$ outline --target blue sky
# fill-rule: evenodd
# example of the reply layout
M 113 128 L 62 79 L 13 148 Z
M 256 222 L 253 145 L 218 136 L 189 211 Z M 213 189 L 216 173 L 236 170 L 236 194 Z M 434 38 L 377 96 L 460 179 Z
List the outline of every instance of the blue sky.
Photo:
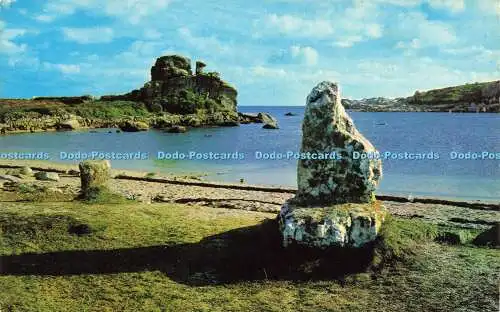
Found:
M 169 54 L 181 54 L 208 63 L 207 70 L 219 71 L 223 78 L 238 88 L 240 105 L 304 105 L 307 94 L 319 81 L 328 80 L 339 82 L 344 97 L 359 98 L 381 96 L 392 97 L 412 95 L 415 91 L 470 82 L 500 80 L 500 0 L 235 0 L 231 1 L 197 0 L 0 0 L 0 97 L 29 98 L 33 96 L 92 94 L 96 95 L 124 93 L 142 86 L 149 78 L 149 70 L 157 56 Z

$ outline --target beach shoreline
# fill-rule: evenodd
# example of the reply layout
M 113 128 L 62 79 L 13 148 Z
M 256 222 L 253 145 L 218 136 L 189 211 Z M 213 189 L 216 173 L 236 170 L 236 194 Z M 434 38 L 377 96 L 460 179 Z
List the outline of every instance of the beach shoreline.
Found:
M 242 190 L 276 193 L 295 194 L 297 188 L 281 185 L 266 185 L 262 184 L 232 183 L 210 180 L 205 180 L 196 175 L 185 175 L 176 173 L 168 174 L 163 173 L 151 175 L 153 172 L 146 170 L 111 168 L 111 177 L 114 179 L 154 183 L 165 183 L 183 185 L 189 185 L 210 188 Z M 377 199 L 384 201 L 391 201 L 405 203 L 411 203 L 438 204 L 477 208 L 486 207 L 485 209 L 489 209 L 500 210 L 500 201 L 471 200 L 451 199 L 449 197 L 423 196 L 409 198 L 404 196 L 400 196 L 393 194 L 376 194 Z M 64 164 L 56 162 L 37 160 L 0 160 L 0 169 L 15 169 L 27 166 L 37 171 L 43 171 L 61 173 L 65 174 L 71 171 L 78 173 L 79 169 L 77 164 Z

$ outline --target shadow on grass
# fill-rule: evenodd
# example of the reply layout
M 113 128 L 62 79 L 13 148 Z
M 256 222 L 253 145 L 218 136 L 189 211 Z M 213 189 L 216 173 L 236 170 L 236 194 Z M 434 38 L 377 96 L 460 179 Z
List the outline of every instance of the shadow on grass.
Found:
M 309 249 L 297 246 L 281 247 L 281 240 L 276 220 L 267 220 L 259 225 L 237 229 L 205 238 L 197 243 L 108 250 L 66 251 L 41 254 L 25 254 L 0 257 L 0 275 L 45 275 L 58 276 L 88 274 L 104 274 L 149 271 L 161 271 L 175 281 L 190 285 L 202 285 L 236 283 L 241 281 L 274 280 L 317 280 L 338 279 L 342 281 L 344 276 L 358 272 L 365 271 L 370 264 L 373 257 L 373 246 L 357 249 L 339 249 L 333 248 L 323 251 Z

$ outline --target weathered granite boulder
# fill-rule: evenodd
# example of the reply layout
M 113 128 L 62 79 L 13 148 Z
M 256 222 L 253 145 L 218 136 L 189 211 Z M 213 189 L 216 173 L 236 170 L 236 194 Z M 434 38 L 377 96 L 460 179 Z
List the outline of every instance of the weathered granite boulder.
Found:
M 145 131 L 149 130 L 149 125 L 146 123 L 138 121 L 123 121 L 119 126 L 120 129 L 125 132 L 134 132 Z
M 332 246 L 347 247 L 360 247 L 367 243 L 376 239 L 385 216 L 385 208 L 377 202 L 369 204 L 360 204 L 360 203 L 319 206 L 313 208 L 309 207 L 303 207 L 294 205 L 293 200 L 285 203 L 280 212 L 279 219 L 279 223 L 283 238 L 283 244 L 285 247 L 291 244 L 296 243 L 313 247 L 324 248 Z
M 83 198 L 88 199 L 94 198 L 98 196 L 100 192 L 107 191 L 107 185 L 109 180 L 111 176 L 111 166 L 109 161 L 104 160 L 102 161 L 85 161 L 80 163 L 79 165 L 81 184 L 81 191 Z
M 53 181 L 57 182 L 61 179 L 60 178 L 58 174 L 54 172 L 49 172 L 42 171 L 35 173 L 35 177 L 37 180 L 46 181 Z
M 187 128 L 183 126 L 173 126 L 167 129 L 168 134 L 169 133 L 183 133 L 187 132 Z
M 277 119 L 271 115 L 267 113 L 259 112 L 261 113 L 246 113 L 238 112 L 238 119 L 239 123 L 243 124 L 254 123 L 262 123 L 271 125 L 275 125 L 275 128 L 279 128 L 278 127 Z
M 156 60 L 155 64 L 151 69 L 151 75 L 152 81 L 159 81 L 168 80 L 169 78 L 183 76 L 188 76 L 192 74 L 191 67 L 191 60 L 187 57 L 176 55 L 169 56 L 164 56 L 160 57 Z
M 374 192 L 382 175 L 381 159 L 369 159 L 376 156 L 376 150 L 373 146 L 356 128 L 352 120 L 343 108 L 339 90 L 337 85 L 329 82 L 322 82 L 316 86 L 308 96 L 302 128 L 303 134 L 301 152 L 305 153 L 309 152 L 322 154 L 335 152 L 335 159 L 318 160 L 314 159 L 301 159 L 298 163 L 298 184 L 297 201 L 309 205 L 318 204 L 361 203 L 368 203 L 374 200 Z
M 81 126 L 79 120 L 78 120 L 75 115 L 74 117 L 58 123 L 55 127 L 59 130 L 76 130 L 80 128 L 81 128 Z
M 498 248 L 500 247 L 500 223 L 497 223 L 489 229 L 479 234 L 472 242 L 474 245 L 481 246 L 487 246 L 491 247 Z
M 381 160 L 357 157 L 357 153 L 375 155 L 376 150 L 370 142 L 359 133 L 350 117 L 346 113 L 340 101 L 340 93 L 337 85 L 329 82 L 322 82 L 316 86 L 308 96 L 302 128 L 303 134 L 301 152 L 305 157 L 299 160 L 297 173 L 298 189 L 296 196 L 284 204 L 278 218 L 284 246 L 295 243 L 312 247 L 325 248 L 330 246 L 351 247 L 360 247 L 376 239 L 385 216 L 385 209 L 375 199 L 374 192 L 382 173 Z
M 264 124 L 263 127 L 265 129 L 279 129 L 278 123 L 276 118 L 267 113 L 259 113 L 258 116 L 259 120 L 260 118 Z

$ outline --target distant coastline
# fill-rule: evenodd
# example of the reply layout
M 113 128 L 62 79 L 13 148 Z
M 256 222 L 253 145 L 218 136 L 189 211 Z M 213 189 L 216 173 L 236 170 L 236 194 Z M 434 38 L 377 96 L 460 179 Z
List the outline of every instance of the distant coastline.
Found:
M 500 112 L 500 80 L 489 82 L 468 84 L 437 89 L 422 92 L 416 91 L 413 96 L 392 99 L 381 97 L 358 100 L 344 99 L 341 101 L 345 108 L 353 111 L 370 112 L 444 112 L 477 113 L 496 113 Z

